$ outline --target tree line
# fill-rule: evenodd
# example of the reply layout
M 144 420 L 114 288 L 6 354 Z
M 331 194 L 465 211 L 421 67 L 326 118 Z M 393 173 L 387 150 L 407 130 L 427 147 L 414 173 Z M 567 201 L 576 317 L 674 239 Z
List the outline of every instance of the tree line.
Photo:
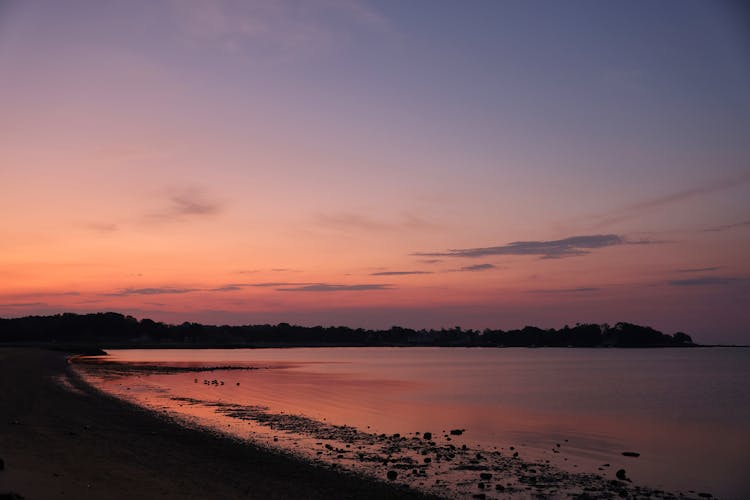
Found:
M 695 346 L 690 336 L 681 331 L 670 336 L 650 327 L 623 322 L 612 325 L 584 323 L 557 329 L 543 329 L 531 326 L 512 330 L 488 329 L 481 330 L 454 328 L 416 330 L 395 326 L 385 330 L 357 329 L 343 326 L 327 327 L 320 326 L 306 327 L 286 323 L 236 326 L 224 325 L 219 326 L 188 322 L 176 325 L 110 312 L 87 314 L 68 313 L 46 316 L 30 316 L 18 318 L 0 318 L 0 342 L 15 344 L 80 344 L 107 347 L 284 347 L 307 346 L 406 346 L 477 347 L 682 347 Z

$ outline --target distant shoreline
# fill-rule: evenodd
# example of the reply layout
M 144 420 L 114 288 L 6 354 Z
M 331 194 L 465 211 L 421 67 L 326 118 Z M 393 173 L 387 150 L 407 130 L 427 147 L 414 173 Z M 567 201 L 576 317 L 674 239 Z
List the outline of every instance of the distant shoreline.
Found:
M 185 322 L 177 326 L 110 312 L 83 315 L 67 313 L 50 316 L 31 316 L 7 319 L 0 318 L 0 345 L 55 345 L 121 348 L 211 348 L 320 347 L 525 347 L 533 348 L 550 347 L 620 348 L 689 347 L 698 346 L 687 333 L 666 334 L 650 327 L 624 322 L 610 324 L 579 323 L 572 327 L 543 329 L 531 326 L 512 330 L 489 329 L 479 330 L 471 329 L 465 330 L 460 327 L 417 330 L 395 326 L 385 330 L 373 330 L 341 326 L 333 327 L 291 325 L 287 323 L 233 326 L 225 325 L 217 326 Z

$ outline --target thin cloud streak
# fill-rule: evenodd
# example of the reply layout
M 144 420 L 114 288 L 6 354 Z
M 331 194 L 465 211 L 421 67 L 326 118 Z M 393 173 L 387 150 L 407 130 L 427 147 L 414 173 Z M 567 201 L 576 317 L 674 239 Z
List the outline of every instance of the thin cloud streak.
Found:
M 483 263 L 481 264 L 472 265 L 468 266 L 465 266 L 459 269 L 459 271 L 470 272 L 475 272 L 489 270 L 498 268 L 494 265 L 489 263 Z
M 422 271 L 418 270 L 416 271 L 385 271 L 370 273 L 371 276 L 400 276 L 413 275 L 417 275 L 434 274 L 430 271 Z
M 593 229 L 600 229 L 624 221 L 642 216 L 650 212 L 654 209 L 732 188 L 750 182 L 750 174 L 744 174 L 739 176 L 710 183 L 706 185 L 672 193 L 661 197 L 655 198 L 634 204 L 606 213 L 589 217 L 594 220 Z M 720 225 L 719 230 L 723 230 Z M 747 223 L 739 223 L 742 225 Z
M 328 292 L 351 291 L 362 291 L 385 290 L 393 289 L 393 286 L 389 284 L 368 284 L 346 285 L 319 283 L 299 287 L 289 288 L 278 288 L 277 291 L 292 292 Z
M 387 18 L 363 3 L 357 1 L 333 2 L 322 0 L 299 2 L 284 0 L 258 0 L 251 2 L 231 2 L 219 0 L 210 2 L 195 0 L 172 0 L 169 4 L 179 26 L 188 38 L 196 42 L 208 43 L 230 52 L 238 52 L 241 47 L 254 47 L 267 53 L 300 54 L 326 52 L 344 43 L 349 32 L 366 29 L 376 32 L 388 32 L 390 24 Z M 331 18 L 345 21 L 342 23 L 332 23 Z
M 618 235 L 610 234 L 602 235 L 587 235 L 570 237 L 558 240 L 544 241 L 523 241 L 513 242 L 506 245 L 482 248 L 454 249 L 444 252 L 420 253 L 412 254 L 419 256 L 460 257 L 474 258 L 501 255 L 535 255 L 545 259 L 560 258 L 587 255 L 592 250 L 606 247 L 627 244 L 626 240 Z
M 257 283 L 234 283 L 226 285 L 228 287 L 248 287 L 271 288 L 287 286 L 303 286 L 313 284 L 308 282 L 259 282 Z
M 147 288 L 126 288 L 116 292 L 101 294 L 107 296 L 117 296 L 121 297 L 139 295 L 161 295 L 182 294 L 200 291 L 203 289 L 191 288 L 154 287 Z
M 718 232 L 730 230 L 740 228 L 746 227 L 750 227 L 750 220 L 744 221 L 737 223 L 714 226 L 709 228 L 703 229 L 703 232 Z
M 340 212 L 342 213 L 324 214 L 318 214 L 315 218 L 315 222 L 318 226 L 330 229 L 347 232 L 354 231 L 377 232 L 382 232 L 412 230 L 422 230 L 434 228 L 434 224 L 424 219 L 409 213 L 401 213 L 398 220 L 392 221 L 387 221 L 377 220 L 361 214 L 348 212 Z
M 219 201 L 210 199 L 202 189 L 194 187 L 187 188 L 173 189 L 167 197 L 167 206 L 160 210 L 146 214 L 145 218 L 146 222 L 156 223 L 171 222 L 181 222 L 191 218 L 213 216 L 217 215 L 222 212 L 223 206 Z
M 676 286 L 680 287 L 687 286 L 701 286 L 724 285 L 741 281 L 740 278 L 712 276 L 705 277 L 699 277 L 676 280 L 672 280 L 667 283 L 671 286 Z
M 677 269 L 673 272 L 680 273 L 697 273 L 717 271 L 722 268 L 719 266 L 712 266 L 714 267 L 692 268 Z
M 555 289 L 535 289 L 526 291 L 526 293 L 537 294 L 569 294 L 588 293 L 600 291 L 602 289 L 595 287 L 577 287 L 579 288 Z

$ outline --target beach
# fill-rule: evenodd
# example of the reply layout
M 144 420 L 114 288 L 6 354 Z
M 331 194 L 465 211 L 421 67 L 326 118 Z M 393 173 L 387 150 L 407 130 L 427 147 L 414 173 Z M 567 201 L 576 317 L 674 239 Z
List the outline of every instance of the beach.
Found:
M 3 466 L 0 472 L 0 495 L 13 493 L 27 499 L 72 498 L 164 498 L 426 498 L 423 494 L 394 485 L 320 467 L 223 436 L 182 426 L 123 401 L 104 395 L 85 384 L 73 373 L 67 361 L 70 354 L 39 349 L 0 348 L 0 456 Z

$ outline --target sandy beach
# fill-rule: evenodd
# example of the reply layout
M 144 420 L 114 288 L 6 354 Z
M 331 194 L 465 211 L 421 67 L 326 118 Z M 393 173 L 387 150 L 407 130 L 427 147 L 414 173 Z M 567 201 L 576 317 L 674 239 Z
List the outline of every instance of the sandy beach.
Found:
M 79 498 L 164 498 L 425 498 L 421 494 L 394 486 L 319 467 L 224 437 L 182 427 L 129 404 L 97 392 L 75 377 L 67 362 L 68 354 L 46 350 L 2 348 L 0 352 L 0 460 L 0 495 L 14 493 L 26 499 Z

